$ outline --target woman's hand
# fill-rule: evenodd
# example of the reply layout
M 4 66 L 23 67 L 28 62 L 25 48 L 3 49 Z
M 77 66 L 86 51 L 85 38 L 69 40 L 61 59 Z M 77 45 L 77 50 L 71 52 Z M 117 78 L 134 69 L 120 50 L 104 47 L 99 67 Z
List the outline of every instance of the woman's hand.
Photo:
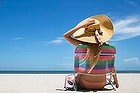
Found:
M 79 23 L 76 27 L 79 28 L 86 28 L 90 25 L 94 24 L 96 22 L 94 21 L 96 20 L 92 19 L 89 18 Z
M 82 41 L 77 40 L 71 37 L 73 33 L 75 33 L 78 29 L 83 28 L 85 28 L 89 26 L 90 25 L 95 23 L 95 20 L 93 19 L 89 19 L 89 18 L 81 22 L 75 27 L 70 30 L 64 34 L 64 38 L 72 44 L 76 46 L 77 46 L 77 45 L 82 43 Z

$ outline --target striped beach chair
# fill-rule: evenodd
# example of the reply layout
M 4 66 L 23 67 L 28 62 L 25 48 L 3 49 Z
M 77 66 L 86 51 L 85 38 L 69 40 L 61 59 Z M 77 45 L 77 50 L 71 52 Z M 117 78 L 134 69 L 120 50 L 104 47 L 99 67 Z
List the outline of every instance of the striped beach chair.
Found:
M 116 50 L 114 46 L 108 44 L 104 44 L 101 46 L 101 50 L 98 60 L 96 64 L 93 69 L 92 66 L 91 61 L 86 57 L 87 53 L 87 47 L 89 47 L 85 44 L 80 44 L 76 47 L 75 52 L 74 69 L 74 74 L 73 74 L 66 76 L 65 80 L 64 89 L 66 89 L 66 90 L 70 88 L 74 90 L 77 90 L 77 85 L 75 79 L 76 76 L 80 74 L 88 75 L 93 76 L 98 76 L 105 75 L 106 77 L 106 81 L 107 81 L 105 86 L 107 85 L 111 85 L 112 87 L 112 89 L 116 90 L 116 89 L 113 84 L 113 80 L 112 76 L 116 73 L 112 71 L 114 70 L 112 69 L 115 69 L 114 64 L 116 52 Z
M 106 75 L 107 79 L 107 81 L 106 85 L 111 85 L 112 87 L 112 89 L 116 90 L 114 86 L 113 85 L 113 79 L 112 77 L 115 73 L 114 74 L 113 69 L 115 69 L 114 64 L 116 52 L 116 50 L 114 46 L 108 44 L 104 44 L 101 46 L 101 50 L 98 60 L 96 64 L 92 69 L 91 62 L 91 61 L 86 58 L 87 51 L 87 47 L 89 47 L 85 44 L 80 44 L 76 47 L 75 51 L 75 55 L 74 68 L 74 73 L 77 74 L 84 74 L 93 76 L 97 76 Z
M 102 74 L 110 72 L 112 72 L 112 70 L 114 67 L 114 62 L 115 58 L 116 50 L 114 46 L 108 45 L 107 44 L 102 46 L 100 55 L 97 63 L 90 73 L 91 74 Z M 74 72 L 77 73 L 88 73 L 91 68 L 91 64 L 90 60 L 86 59 L 85 59 L 87 52 L 87 45 L 79 44 L 75 50 L 75 57 L 74 68 Z

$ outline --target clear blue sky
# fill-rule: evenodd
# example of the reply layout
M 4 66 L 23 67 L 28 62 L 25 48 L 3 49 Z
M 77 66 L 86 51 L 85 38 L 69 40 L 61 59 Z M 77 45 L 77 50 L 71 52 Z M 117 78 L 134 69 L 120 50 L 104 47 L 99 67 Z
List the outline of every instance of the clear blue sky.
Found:
M 0 44 L 0 70 L 73 70 L 73 62 L 74 52 L 75 46 L 70 44 L 63 38 L 63 34 L 84 19 L 90 16 L 100 14 L 104 14 L 108 16 L 112 19 L 115 26 L 115 33 L 113 37 L 110 41 L 110 44 L 114 45 L 117 49 L 117 52 L 115 64 L 117 70 L 136 70 L 134 69 L 140 70 L 140 38 L 140 0 L 0 0 Z

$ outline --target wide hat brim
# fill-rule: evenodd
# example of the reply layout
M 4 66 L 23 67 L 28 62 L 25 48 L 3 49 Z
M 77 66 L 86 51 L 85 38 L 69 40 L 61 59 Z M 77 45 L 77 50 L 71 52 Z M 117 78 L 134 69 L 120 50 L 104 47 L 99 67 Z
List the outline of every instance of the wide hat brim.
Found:
M 91 19 L 95 19 L 99 21 L 100 23 L 100 29 L 103 33 L 104 34 L 100 35 L 100 38 L 102 42 L 107 42 L 110 38 L 111 40 L 111 36 L 112 37 L 114 33 L 114 29 L 113 24 L 109 17 L 108 17 L 104 15 L 95 15 L 97 16 L 92 16 L 84 20 Z M 96 36 L 87 36 L 81 35 L 85 33 L 85 28 L 80 28 L 80 29 L 76 31 L 73 35 L 77 40 L 90 43 L 98 43 L 95 37 Z M 83 19 L 82 23 L 84 21 Z M 80 21 L 79 25 L 81 23 Z

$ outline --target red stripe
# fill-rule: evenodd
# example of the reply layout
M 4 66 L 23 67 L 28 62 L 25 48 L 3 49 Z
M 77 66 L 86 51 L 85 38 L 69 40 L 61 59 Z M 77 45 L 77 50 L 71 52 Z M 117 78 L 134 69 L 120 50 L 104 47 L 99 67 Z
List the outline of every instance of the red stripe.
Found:
M 116 49 L 106 48 L 104 48 L 100 51 L 103 52 L 116 53 Z M 78 48 L 74 51 L 77 52 L 87 52 L 87 48 Z
M 77 52 L 87 52 L 87 48 L 78 48 L 74 51 Z
M 99 59 L 99 61 L 112 60 L 116 59 L 115 58 L 115 56 L 100 56 Z
M 112 60 L 116 59 L 115 58 L 115 56 L 111 55 L 112 56 L 107 56 L 103 55 L 105 56 L 99 56 L 99 61 Z M 75 55 L 75 59 L 84 59 L 86 56 L 86 54 L 81 54 L 83 55 L 78 56 L 80 55 Z M 90 58 L 91 57 L 87 56 L 86 60 L 90 60 Z
M 108 53 L 112 52 L 110 53 L 116 53 L 116 49 L 108 48 L 104 48 L 100 51 L 103 52 L 110 52 Z
M 90 74 L 104 74 L 108 72 L 112 72 L 113 70 L 113 68 L 105 68 L 107 69 L 96 70 L 92 70 Z M 75 72 L 87 73 L 90 71 L 84 68 L 74 68 L 74 72 L 77 73 Z
M 80 68 L 74 68 L 74 72 L 81 72 L 88 73 L 89 70 L 88 70 L 84 68 L 78 67 Z
M 85 55 L 83 54 L 81 55 L 75 55 L 75 59 L 84 59 L 86 57 L 86 53 Z M 87 57 L 86 60 L 90 60 L 90 57 Z

